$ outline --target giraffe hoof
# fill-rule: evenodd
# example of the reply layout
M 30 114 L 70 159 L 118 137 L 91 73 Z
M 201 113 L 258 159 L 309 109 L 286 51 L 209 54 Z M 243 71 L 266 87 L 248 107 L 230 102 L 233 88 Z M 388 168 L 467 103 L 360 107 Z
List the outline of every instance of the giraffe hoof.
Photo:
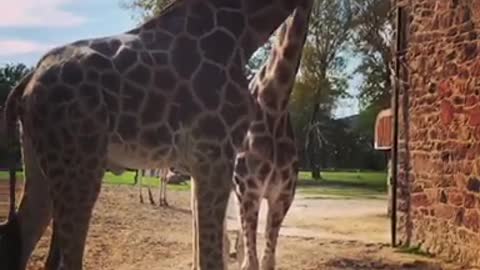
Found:
M 166 203 L 163 203 L 159 205 L 162 207 L 168 207 L 170 206 Z

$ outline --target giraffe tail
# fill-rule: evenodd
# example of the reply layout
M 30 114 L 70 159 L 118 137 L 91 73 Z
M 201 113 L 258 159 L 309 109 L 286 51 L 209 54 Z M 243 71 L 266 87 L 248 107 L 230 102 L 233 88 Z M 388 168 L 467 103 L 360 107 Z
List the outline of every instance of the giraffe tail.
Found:
M 17 121 L 21 115 L 20 111 L 21 99 L 26 88 L 32 77 L 33 72 L 31 72 L 22 79 L 14 89 L 10 93 L 5 104 L 4 121 L 10 159 L 9 170 L 10 202 L 9 214 L 6 223 L 0 225 L 0 263 L 3 269 L 21 269 L 21 236 L 20 227 L 16 212 L 15 194 L 16 184 L 16 157 L 14 149 L 16 136 L 16 127 Z
M 17 132 L 16 131 L 17 121 L 20 115 L 20 111 L 21 99 L 25 91 L 25 90 L 33 75 L 33 71 L 24 76 L 22 79 L 12 90 L 9 94 L 5 103 L 5 107 L 4 120 L 6 135 L 6 139 L 9 151 L 10 160 L 9 169 L 9 177 L 10 199 L 10 205 L 8 219 L 9 222 L 13 220 L 15 216 L 16 208 L 15 198 L 16 180 L 16 162 L 15 147 L 17 140 L 16 136 Z

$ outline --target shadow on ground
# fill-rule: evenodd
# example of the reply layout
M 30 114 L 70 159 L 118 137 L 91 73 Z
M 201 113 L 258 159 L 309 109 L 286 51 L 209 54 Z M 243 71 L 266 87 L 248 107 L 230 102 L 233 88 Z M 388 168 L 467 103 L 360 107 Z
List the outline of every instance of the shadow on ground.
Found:
M 344 269 L 367 270 L 412 270 L 410 269 L 419 270 L 444 270 L 442 267 L 435 263 L 428 262 L 422 261 L 417 261 L 398 264 L 394 263 L 392 264 L 374 260 L 368 259 L 361 259 L 339 258 L 335 258 L 330 260 L 326 264 L 326 266 Z

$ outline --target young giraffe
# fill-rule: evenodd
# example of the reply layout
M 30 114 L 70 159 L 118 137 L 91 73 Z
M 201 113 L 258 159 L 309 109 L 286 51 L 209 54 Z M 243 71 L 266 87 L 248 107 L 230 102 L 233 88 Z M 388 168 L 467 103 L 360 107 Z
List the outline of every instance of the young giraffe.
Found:
M 240 261 L 244 260 L 240 269 L 245 270 L 258 269 L 256 241 L 258 214 L 261 200 L 265 198 L 268 202 L 268 214 L 265 234 L 266 244 L 262 258 L 261 269 L 267 270 L 275 269 L 275 253 L 279 231 L 284 218 L 294 198 L 298 169 L 298 156 L 293 131 L 287 106 L 298 69 L 308 31 L 308 26 L 313 0 L 308 0 L 301 6 L 297 7 L 292 16 L 288 18 L 278 31 L 277 41 L 271 53 L 268 61 L 257 74 L 250 84 L 250 89 L 256 101 L 257 111 L 256 119 L 250 126 L 247 136 L 247 146 L 237 156 L 234 172 L 234 180 L 240 213 L 242 237 L 237 248 L 245 250 L 236 250 Z
M 155 177 L 158 177 L 160 182 L 159 189 L 159 206 L 168 206 L 167 195 L 167 186 L 171 178 L 177 175 L 173 168 L 164 168 L 162 169 L 155 169 L 153 173 Z M 146 170 L 137 170 L 137 184 L 139 192 L 140 203 L 144 203 L 142 188 L 142 182 L 144 175 L 145 177 Z M 155 206 L 155 202 L 152 194 L 151 187 L 147 185 L 147 188 L 150 204 Z
M 159 15 L 131 31 L 116 36 L 78 41 L 52 50 L 41 59 L 33 72 L 27 75 L 10 94 L 6 103 L 6 120 L 8 137 L 13 140 L 16 121 L 21 121 L 26 181 L 25 191 L 17 215 L 0 229 L 4 233 L 0 247 L 4 248 L 4 253 L 18 251 L 19 256 L 10 256 L 2 264 L 14 270 L 25 269 L 28 258 L 52 217 L 54 230 L 46 269 L 81 270 L 86 239 L 93 208 L 99 194 L 105 169 L 120 172 L 127 168 L 137 169 L 175 167 L 191 175 L 193 179 L 192 195 L 193 217 L 193 268 L 214 270 L 225 268 L 222 256 L 225 211 L 231 187 L 235 153 L 241 149 L 249 124 L 254 118 L 253 100 L 243 70 L 248 59 L 303 0 L 177 0 Z M 12 249 L 19 242 L 19 250 Z M 16 236 L 20 241 L 11 241 Z
M 150 172 L 150 176 L 157 177 L 159 178 L 160 183 L 160 188 L 159 186 L 160 191 L 159 196 L 159 203 L 161 206 L 162 193 L 161 195 L 162 188 L 162 184 L 164 181 L 166 172 L 166 168 L 162 168 L 162 169 L 151 170 L 153 169 L 147 170 L 144 169 L 140 170 L 136 170 L 136 174 L 135 176 L 137 188 L 139 192 L 139 195 L 140 203 L 144 204 L 143 191 L 142 193 L 143 187 L 143 179 L 147 173 L 148 170 Z M 155 202 L 153 198 L 153 194 L 149 185 L 147 185 L 147 191 L 149 200 L 151 205 L 155 205 Z

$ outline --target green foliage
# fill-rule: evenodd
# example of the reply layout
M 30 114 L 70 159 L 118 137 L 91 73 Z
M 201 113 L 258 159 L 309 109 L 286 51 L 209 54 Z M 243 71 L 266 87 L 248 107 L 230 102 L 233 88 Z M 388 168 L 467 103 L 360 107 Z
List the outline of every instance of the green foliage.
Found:
M 390 90 L 391 90 L 390 73 L 389 69 L 385 67 L 384 59 L 377 54 L 373 54 L 369 56 L 364 56 L 361 64 L 357 67 L 356 72 L 363 75 L 364 79 L 360 87 L 360 94 L 359 96 L 362 107 L 366 107 L 374 104 L 379 105 L 385 108 L 389 106 L 391 97 Z
M 352 0 L 352 18 L 350 27 L 348 48 L 361 58 L 361 62 L 354 72 L 363 76 L 363 81 L 360 87 L 359 97 L 362 110 L 352 126 L 343 126 L 337 123 L 331 123 L 327 126 L 336 136 L 330 136 L 330 147 L 327 147 L 327 154 L 322 155 L 329 161 L 325 165 L 340 168 L 357 168 L 384 169 L 386 164 L 384 154 L 373 149 L 374 129 L 376 117 L 379 111 L 390 106 L 390 93 L 391 85 L 389 64 L 391 60 L 392 26 L 390 15 L 391 5 L 390 1 L 378 0 Z M 341 61 L 333 65 L 343 68 Z M 313 62 L 308 65 L 319 64 Z M 342 85 L 337 83 L 333 85 Z
M 7 64 L 0 68 L 0 107 L 3 107 L 8 95 L 12 89 L 16 86 L 23 77 L 32 70 L 23 64 Z M 0 163 L 2 167 L 6 167 L 10 160 L 9 155 L 9 151 L 3 143 L 0 143 Z M 10 151 L 15 154 L 15 158 L 18 164 L 22 163 L 21 162 L 20 145 L 18 142 Z M 3 125 L 3 118 L 0 122 L 0 125 Z M 0 138 L 0 142 L 4 142 L 2 138 Z
M 377 170 L 384 170 L 386 166 L 386 162 L 384 152 L 373 149 L 374 135 L 374 131 L 376 118 L 379 112 L 383 109 L 380 105 L 376 105 L 372 104 L 372 105 L 362 109 L 358 116 L 357 124 L 352 130 L 353 133 L 356 134 L 356 139 L 358 147 L 357 151 L 359 152 L 356 154 L 361 156 L 361 160 L 362 168 L 367 168 Z
M 334 108 L 336 100 L 339 98 L 348 96 L 347 90 L 348 84 L 347 85 L 348 76 L 344 72 L 345 68 L 344 59 L 339 56 L 331 58 L 327 60 L 324 55 L 328 52 L 324 52 L 322 48 L 330 46 L 325 44 L 316 44 L 312 42 L 308 42 L 304 49 L 301 70 L 301 77 L 293 95 L 300 95 L 297 97 L 293 97 L 292 100 L 306 102 L 315 103 L 319 105 L 321 111 L 330 114 Z M 340 52 L 341 48 L 337 47 L 336 49 L 332 49 L 329 53 L 336 54 Z M 308 93 L 299 93 L 301 90 L 310 92 Z
M 149 19 L 158 14 L 167 6 L 175 0 L 125 0 L 120 3 L 122 8 L 129 9 L 134 11 L 133 16 L 135 18 L 141 23 Z
M 353 0 L 354 23 L 352 39 L 354 51 L 362 58 L 362 62 L 357 68 L 355 72 L 362 75 L 364 80 L 360 88 L 360 98 L 362 107 L 367 107 L 371 105 L 381 106 L 384 108 L 389 106 L 391 85 L 389 64 L 392 60 L 391 47 L 393 39 L 393 25 L 391 15 L 392 6 L 391 1 L 379 0 Z
M 375 124 L 376 118 L 378 114 L 383 108 L 379 105 L 378 105 L 373 104 L 363 109 L 362 109 L 359 115 L 359 122 L 357 128 L 356 126 L 356 131 L 361 134 L 371 137 L 373 141 Z
M 257 50 L 249 60 L 245 69 L 247 78 L 249 80 L 251 80 L 260 69 L 266 62 L 268 59 L 274 43 L 273 39 L 274 39 L 273 35 L 264 45 Z
M 31 71 L 31 68 L 29 68 L 23 64 L 7 64 L 0 68 L 0 107 L 3 105 L 9 93 L 13 88 L 27 73 Z
M 319 164 L 325 163 L 325 149 L 329 142 L 327 133 L 329 128 L 328 122 L 332 111 L 338 98 L 347 96 L 348 77 L 345 73 L 345 60 L 341 53 L 346 50 L 346 45 L 350 35 L 351 17 L 350 1 L 346 0 L 331 1 L 327 0 L 316 0 L 312 11 L 307 42 L 304 48 L 302 62 L 300 68 L 300 74 L 291 97 L 291 110 L 297 138 L 307 145 L 298 145 L 305 156 L 314 177 L 320 179 Z
M 346 0 L 338 0 L 334 1 L 324 0 L 317 0 L 314 5 L 310 21 L 309 34 L 308 40 L 304 49 L 301 67 L 302 81 L 309 90 L 313 92 L 313 101 L 323 105 L 322 111 L 330 112 L 337 98 L 346 96 L 347 82 L 348 77 L 345 73 L 345 59 L 341 52 L 347 50 L 346 45 L 350 35 L 351 22 L 351 16 L 350 1 Z

